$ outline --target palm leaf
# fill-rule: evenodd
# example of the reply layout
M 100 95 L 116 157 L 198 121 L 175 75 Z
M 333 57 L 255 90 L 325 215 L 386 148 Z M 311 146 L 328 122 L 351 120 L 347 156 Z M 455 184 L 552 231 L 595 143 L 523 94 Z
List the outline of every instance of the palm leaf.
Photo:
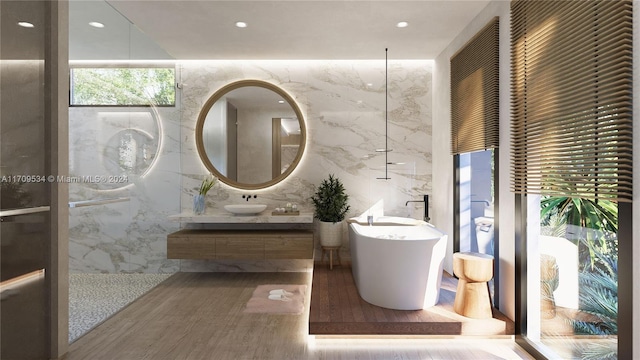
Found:
M 610 257 L 594 249 L 594 253 L 602 267 L 597 267 L 592 270 L 588 270 L 582 271 L 579 275 L 580 291 L 579 295 L 581 302 L 580 310 L 597 318 L 599 322 L 591 322 L 576 320 L 571 321 L 576 333 L 582 334 L 601 335 L 613 335 L 617 334 L 618 298 L 617 257 Z
M 617 344 L 615 340 L 611 340 L 606 343 L 602 343 L 601 341 L 591 343 L 582 351 L 581 355 L 581 359 L 586 360 L 597 360 L 618 359 Z

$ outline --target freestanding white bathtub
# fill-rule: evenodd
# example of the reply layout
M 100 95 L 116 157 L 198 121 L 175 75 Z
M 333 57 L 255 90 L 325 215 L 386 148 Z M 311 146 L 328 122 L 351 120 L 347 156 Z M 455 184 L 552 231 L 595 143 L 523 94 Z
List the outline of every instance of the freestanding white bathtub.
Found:
M 447 241 L 448 236 L 429 224 L 414 226 L 369 226 L 351 222 L 349 229 L 353 274 L 360 296 L 369 303 L 386 308 L 401 310 L 416 310 L 430 307 L 438 303 Z

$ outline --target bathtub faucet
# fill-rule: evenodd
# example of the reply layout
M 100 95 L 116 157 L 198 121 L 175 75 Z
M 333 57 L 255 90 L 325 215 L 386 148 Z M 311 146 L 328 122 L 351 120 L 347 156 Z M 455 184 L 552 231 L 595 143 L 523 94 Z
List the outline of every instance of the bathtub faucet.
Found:
M 429 217 L 428 209 L 429 199 L 429 195 L 423 195 L 423 199 L 422 201 L 418 200 L 410 200 L 406 202 L 405 206 L 408 206 L 409 203 L 416 202 L 423 202 L 424 204 L 424 219 L 422 219 L 426 222 L 429 222 L 430 218 Z

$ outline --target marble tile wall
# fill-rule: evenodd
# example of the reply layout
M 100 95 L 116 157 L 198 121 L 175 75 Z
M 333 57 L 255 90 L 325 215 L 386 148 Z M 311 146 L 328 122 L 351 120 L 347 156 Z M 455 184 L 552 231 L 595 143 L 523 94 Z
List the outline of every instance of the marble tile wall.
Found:
M 180 212 L 180 144 L 180 115 L 179 108 L 116 108 L 72 107 L 69 112 L 70 172 L 72 181 L 69 185 L 70 203 L 79 206 L 70 208 L 70 218 L 69 231 L 70 271 L 78 273 L 168 273 L 177 271 L 180 265 L 177 261 L 166 259 L 166 234 L 179 230 L 179 224 L 168 222 L 166 216 Z M 83 206 L 83 200 L 126 199 L 121 202 Z M 97 176 L 109 177 L 98 181 Z
M 272 208 L 288 202 L 296 203 L 303 210 L 313 211 L 310 199 L 316 186 L 331 173 L 343 182 L 350 197 L 350 216 L 358 216 L 377 203 L 384 202 L 385 214 L 422 218 L 423 210 L 420 204 L 412 203 L 405 207 L 406 200 L 422 199 L 421 194 L 431 194 L 432 170 L 431 146 L 432 138 L 432 61 L 390 60 L 388 70 L 388 148 L 394 150 L 387 154 L 389 162 L 402 163 L 388 167 L 390 180 L 376 180 L 385 176 L 385 154 L 374 150 L 385 147 L 385 60 L 346 61 L 183 61 L 178 64 L 182 85 L 182 116 L 180 127 L 181 211 L 191 212 L 193 196 L 207 171 L 197 153 L 195 139 L 195 126 L 201 107 L 214 92 L 225 84 L 242 79 L 256 79 L 271 82 L 281 87 L 295 99 L 304 114 L 307 128 L 307 141 L 305 153 L 299 165 L 289 178 L 271 188 L 254 191 L 237 190 L 220 183 L 207 194 L 207 211 L 222 211 L 223 205 L 242 202 L 241 195 L 249 193 L 258 195 L 257 201 Z M 224 271 L 262 269 L 266 265 L 253 262 L 239 262 L 232 264 L 198 261 L 181 261 L 183 271 Z M 345 225 L 342 254 L 343 258 L 349 259 L 348 239 Z M 275 269 L 288 269 L 297 266 L 278 264 Z
M 387 215 L 422 217 L 423 209 L 415 202 L 405 207 L 405 202 L 431 192 L 432 173 L 431 144 L 432 139 L 431 100 L 432 62 L 390 60 L 389 65 L 388 99 L 385 95 L 384 60 L 369 61 L 184 61 L 177 63 L 182 88 L 176 108 L 158 108 L 152 117 L 142 114 L 144 109 L 107 110 L 98 108 L 70 108 L 70 169 L 72 176 L 114 175 L 120 168 L 127 177 L 127 184 L 70 183 L 70 202 L 109 198 L 129 198 L 128 201 L 70 209 L 70 267 L 72 272 L 104 273 L 198 271 L 293 271 L 309 269 L 310 261 L 175 261 L 166 259 L 166 235 L 186 225 L 167 221 L 167 215 L 192 210 L 192 198 L 207 172 L 198 155 L 195 144 L 195 126 L 201 107 L 216 90 L 226 84 L 240 79 L 258 79 L 276 84 L 289 93 L 299 105 L 305 117 L 307 132 L 306 150 L 301 162 L 288 179 L 268 189 L 253 191 L 237 190 L 220 183 L 207 194 L 208 212 L 222 211 L 224 205 L 243 201 L 241 195 L 249 193 L 259 195 L 256 200 L 273 208 L 288 202 L 296 203 L 302 211 L 313 211 L 311 197 L 317 185 L 330 174 L 337 176 L 344 184 L 350 197 L 350 216 L 360 215 L 375 204 L 383 203 Z M 385 154 L 374 151 L 385 146 L 385 100 L 388 100 L 388 149 L 388 161 L 402 163 L 388 167 L 390 180 L 377 180 L 385 175 Z M 350 258 L 347 230 L 345 225 L 342 255 L 346 260 Z M 148 157 L 155 154 L 148 164 Z

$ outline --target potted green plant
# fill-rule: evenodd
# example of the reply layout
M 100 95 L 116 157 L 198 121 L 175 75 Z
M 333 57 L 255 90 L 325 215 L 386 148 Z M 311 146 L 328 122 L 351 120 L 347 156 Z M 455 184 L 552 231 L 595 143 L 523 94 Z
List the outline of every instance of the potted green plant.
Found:
M 322 181 L 316 192 L 311 198 L 315 207 L 314 217 L 319 220 L 319 228 L 320 242 L 321 246 L 331 247 L 332 246 L 336 247 L 341 245 L 342 239 L 342 223 L 346 214 L 350 208 L 348 204 L 348 196 L 343 185 L 340 180 L 332 175 L 329 175 L 329 178 Z

